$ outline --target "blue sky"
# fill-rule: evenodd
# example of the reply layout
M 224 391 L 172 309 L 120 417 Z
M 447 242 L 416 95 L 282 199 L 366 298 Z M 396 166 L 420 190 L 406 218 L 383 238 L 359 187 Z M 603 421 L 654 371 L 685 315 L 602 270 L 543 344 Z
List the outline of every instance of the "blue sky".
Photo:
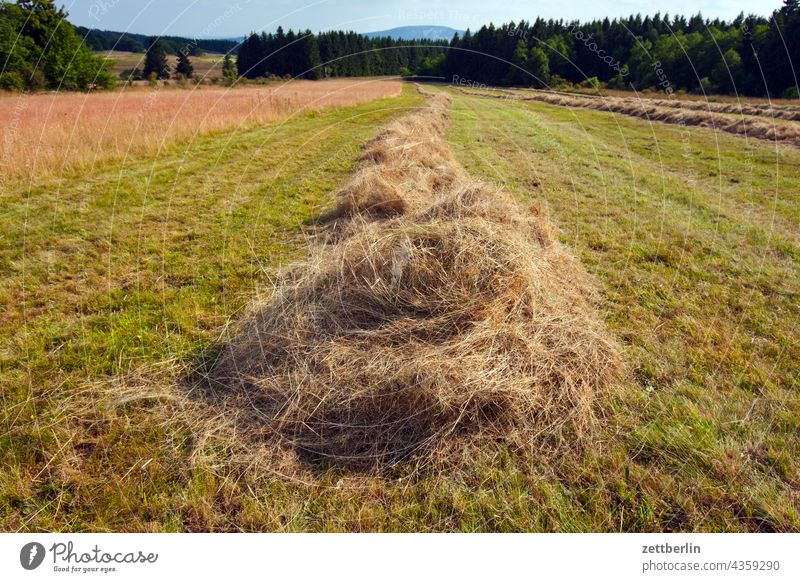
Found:
M 240 36 L 252 30 L 273 30 L 279 25 L 289 28 L 309 28 L 315 31 L 331 29 L 349 29 L 365 32 L 410 25 L 431 24 L 450 26 L 458 29 L 475 28 L 491 21 L 498 23 L 522 19 L 532 20 L 538 17 L 589 20 L 596 17 L 655 13 L 660 3 L 637 0 L 567 0 L 560 2 L 549 0 L 505 0 L 498 2 L 483 0 L 251 0 L 60 0 L 70 14 L 70 22 L 88 27 L 153 34 L 212 37 Z M 660 5 L 663 13 L 691 15 L 699 10 L 706 16 L 732 18 L 740 12 L 768 15 L 783 3 L 779 0 L 671 0 Z

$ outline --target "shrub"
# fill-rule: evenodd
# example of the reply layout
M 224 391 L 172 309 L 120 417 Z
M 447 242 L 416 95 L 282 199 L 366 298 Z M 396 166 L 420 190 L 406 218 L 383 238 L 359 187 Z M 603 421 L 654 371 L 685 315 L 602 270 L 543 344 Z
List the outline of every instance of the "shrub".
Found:
M 790 87 L 781 95 L 785 99 L 800 99 L 800 92 L 798 91 L 798 87 Z
M 143 80 L 144 78 L 141 68 L 135 67 L 137 68 L 127 69 L 120 73 L 120 79 L 127 81 L 132 81 Z
M 0 73 L 0 89 L 16 91 L 21 91 L 25 89 L 25 82 L 21 74 L 15 71 L 4 73 Z
M 582 88 L 586 88 L 599 89 L 605 85 L 595 76 L 588 78 L 581 82 L 577 85 Z
M 626 89 L 626 83 L 625 78 L 621 75 L 617 75 L 610 79 L 607 86 L 612 89 Z

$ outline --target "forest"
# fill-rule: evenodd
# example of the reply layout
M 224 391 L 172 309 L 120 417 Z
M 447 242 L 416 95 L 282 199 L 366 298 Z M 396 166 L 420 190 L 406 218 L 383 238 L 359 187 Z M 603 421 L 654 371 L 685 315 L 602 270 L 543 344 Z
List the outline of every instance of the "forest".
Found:
M 295 33 L 292 29 L 286 32 L 280 26 L 275 33 L 250 34 L 238 49 L 237 69 L 240 76 L 251 79 L 273 75 L 318 79 L 326 77 L 423 74 L 429 70 L 433 70 L 446 54 L 448 46 L 447 41 L 399 41 L 387 37 L 371 38 L 355 32 L 332 31 L 314 35 L 310 30 Z
M 140 53 L 145 52 L 152 40 L 147 35 L 125 32 L 109 31 L 94 29 L 89 29 L 79 26 L 75 28 L 79 35 L 84 38 L 85 43 L 92 51 L 104 51 L 113 50 Z M 159 39 L 166 51 L 175 54 L 186 48 L 190 49 L 189 54 L 195 55 L 203 52 L 226 53 L 235 51 L 238 45 L 237 41 L 225 39 L 199 39 L 176 36 L 160 36 Z
M 482 26 L 478 31 L 457 35 L 448 43 L 428 41 L 396 41 L 389 38 L 370 39 L 353 32 L 297 33 L 279 28 L 276 34 L 250 34 L 240 47 L 237 66 L 239 75 L 246 78 L 289 75 L 312 79 L 341 76 L 415 74 L 419 76 L 467 79 L 471 82 L 499 86 L 520 85 L 550 87 L 568 83 L 606 84 L 612 88 L 652 88 L 666 92 L 685 91 L 797 98 L 797 82 L 792 64 L 800 61 L 800 0 L 788 0 L 769 17 L 742 14 L 732 21 L 705 19 L 700 13 L 689 18 L 658 13 L 653 16 L 636 15 L 621 19 L 586 22 L 540 19 Z
M 451 41 L 402 41 L 389 38 L 371 38 L 353 31 L 284 31 L 252 33 L 238 45 L 232 40 L 196 40 L 174 37 L 151 39 L 141 36 L 76 28 L 65 20 L 68 15 L 50 0 L 19 0 L 15 3 L 0 2 L 0 59 L 5 65 L 0 73 L 0 89 L 14 90 L 111 88 L 116 82 L 94 50 L 148 50 L 158 39 L 158 50 L 169 53 L 211 50 L 237 54 L 236 71 L 243 80 L 281 76 L 313 79 L 340 77 L 391 75 L 464 79 L 476 83 L 498 86 L 560 87 L 565 84 L 658 90 L 668 93 L 678 91 L 798 98 L 798 85 L 793 63 L 800 63 L 800 0 L 785 0 L 783 6 L 768 17 L 741 14 L 732 21 L 661 14 L 586 22 L 538 19 L 483 26 L 478 30 L 454 36 Z
M 613 88 L 659 89 L 666 92 L 681 90 L 797 98 L 797 79 L 792 65 L 800 62 L 800 1 L 785 0 L 784 5 L 768 18 L 741 14 L 732 21 L 704 19 L 700 13 L 690 18 L 657 14 L 644 17 L 637 15 L 622 19 L 605 19 L 586 23 L 543 20 L 513 22 L 497 27 L 489 24 L 474 33 L 466 32 L 462 38 L 454 37 L 446 55 L 435 62 L 434 73 L 449 78 L 454 75 L 490 85 L 558 85 L 562 78 L 574 84 L 589 81 L 604 82 Z

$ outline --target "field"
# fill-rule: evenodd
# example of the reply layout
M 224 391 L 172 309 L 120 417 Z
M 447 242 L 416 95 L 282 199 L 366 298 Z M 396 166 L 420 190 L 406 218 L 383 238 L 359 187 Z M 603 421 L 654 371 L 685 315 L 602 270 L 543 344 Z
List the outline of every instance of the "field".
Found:
M 205 53 L 200 56 L 190 57 L 194 70 L 195 78 L 207 81 L 223 79 L 222 66 L 224 55 L 212 53 Z M 119 76 L 124 72 L 137 68 L 142 69 L 144 64 L 144 53 L 134 53 L 123 51 L 108 51 L 103 53 L 105 57 L 111 64 L 109 69 L 115 76 Z M 167 55 L 168 62 L 173 72 L 177 61 L 177 55 Z
M 266 89 L 238 89 L 226 95 L 220 121 L 193 132 L 219 94 L 217 90 L 164 92 L 163 115 L 141 139 L 135 121 L 115 129 L 121 145 L 95 161 L 113 142 L 101 128 L 111 113 L 97 105 L 51 129 L 62 145 L 46 155 L 36 145 L 52 126 L 17 112 L 15 143 L 36 166 L 20 168 L 3 154 L 13 179 L 4 182 L 0 334 L 5 338 L 0 358 L 3 415 L 0 442 L 0 528 L 5 531 L 241 531 L 794 531 L 800 529 L 800 399 L 798 395 L 800 259 L 800 151 L 792 145 L 589 109 L 475 95 L 440 86 L 432 90 L 450 95 L 446 142 L 466 171 L 525 203 L 534 203 L 558 229 L 561 243 L 598 283 L 598 314 L 621 347 L 625 368 L 619 388 L 608 394 L 591 443 L 558 457 L 498 440 L 463 450 L 458 472 L 402 465 L 389 474 L 360 471 L 335 462 L 297 473 L 237 449 L 180 389 L 188 372 L 204 364 L 256 296 L 270 291 L 281 267 L 306 256 L 317 219 L 335 206 L 332 195 L 356 170 L 364 143 L 389 123 L 433 99 L 391 82 L 367 82 L 371 93 L 340 86 L 344 95 L 311 112 L 305 106 L 323 96 L 310 89 L 292 104 L 250 121 L 248 114 Z M 37 111 L 76 109 L 72 99 L 114 104 L 115 95 L 38 96 Z M 179 117 L 183 97 L 196 94 L 207 103 Z M 74 151 L 68 147 L 71 128 L 91 119 Z M 131 112 L 141 107 L 150 92 L 124 94 Z M 162 124 L 173 118 L 184 120 L 181 131 L 166 134 Z
M 281 82 L 259 87 L 223 88 L 194 86 L 186 89 L 137 87 L 122 89 L 112 93 L 74 94 L 0 95 L 0 121 L 8 130 L 0 147 L 0 166 L 4 180 L 34 182 L 44 177 L 63 176 L 81 170 L 88 170 L 113 160 L 158 153 L 163 148 L 178 142 L 187 142 L 201 134 L 247 129 L 262 124 L 328 108 L 342 107 L 399 94 L 401 82 L 376 79 L 327 80 L 320 83 L 305 81 Z

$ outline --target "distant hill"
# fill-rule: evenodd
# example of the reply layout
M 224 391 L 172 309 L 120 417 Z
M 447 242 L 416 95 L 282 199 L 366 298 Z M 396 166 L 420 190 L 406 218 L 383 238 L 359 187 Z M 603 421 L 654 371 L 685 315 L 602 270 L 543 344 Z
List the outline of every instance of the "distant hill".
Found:
M 414 40 L 421 39 L 438 41 L 445 40 L 451 40 L 454 34 L 463 35 L 463 31 L 444 26 L 427 25 L 423 26 L 408 26 L 392 28 L 388 30 L 364 33 L 368 38 L 387 37 L 400 40 Z
M 112 50 L 130 52 L 144 52 L 148 44 L 148 35 L 91 29 L 79 26 L 75 28 L 79 36 L 85 37 L 85 44 L 93 51 L 105 51 Z M 182 48 L 188 48 L 192 53 L 198 50 L 216 53 L 225 53 L 235 49 L 240 41 L 232 39 L 191 39 L 186 37 L 162 36 L 160 40 L 168 53 L 174 53 Z

